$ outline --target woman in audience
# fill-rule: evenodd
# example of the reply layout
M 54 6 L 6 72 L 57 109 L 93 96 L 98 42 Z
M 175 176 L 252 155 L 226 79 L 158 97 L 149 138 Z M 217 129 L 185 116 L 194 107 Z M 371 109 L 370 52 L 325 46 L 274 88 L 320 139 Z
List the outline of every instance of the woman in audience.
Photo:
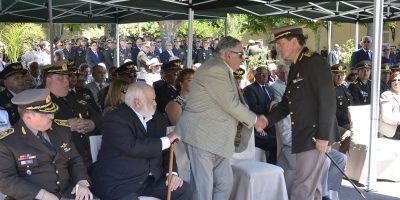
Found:
M 177 82 L 175 86 L 180 93 L 175 99 L 170 101 L 166 106 L 165 111 L 172 126 L 176 125 L 176 124 L 180 117 L 182 112 L 185 107 L 186 103 L 186 100 L 189 96 L 189 84 L 193 78 L 194 72 L 196 72 L 192 69 L 183 69 L 179 74 L 177 78 Z
M 128 87 L 129 83 L 125 82 L 126 81 L 118 80 L 116 79 L 111 82 L 108 93 L 107 94 L 105 99 L 104 108 L 103 114 L 114 109 L 118 106 L 122 104 L 124 101 L 126 91 Z
M 380 101 L 381 115 L 379 128 L 379 132 L 386 137 L 398 140 L 400 140 L 400 83 L 400 71 L 392 73 L 389 83 L 392 89 L 381 94 Z

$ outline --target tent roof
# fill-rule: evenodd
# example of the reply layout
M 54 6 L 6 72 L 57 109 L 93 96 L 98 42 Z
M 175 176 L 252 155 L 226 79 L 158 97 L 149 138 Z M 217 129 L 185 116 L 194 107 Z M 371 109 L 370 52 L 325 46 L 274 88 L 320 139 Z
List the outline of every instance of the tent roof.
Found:
M 125 23 L 170 20 L 179 20 L 188 18 L 188 8 L 193 8 L 195 14 L 195 18 L 220 18 L 226 16 L 226 13 L 241 13 L 252 14 L 258 16 L 274 16 L 297 17 L 313 20 L 327 20 L 345 22 L 352 22 L 356 21 L 365 22 L 371 22 L 373 15 L 373 0 L 356 1 L 337 1 L 295 0 L 194 0 L 189 6 L 188 0 L 53 0 L 53 23 Z M 49 21 L 48 8 L 48 0 L 0 0 L 0 22 L 40 22 L 45 23 Z M 389 0 L 385 2 L 385 20 L 394 20 L 400 18 L 400 0 Z

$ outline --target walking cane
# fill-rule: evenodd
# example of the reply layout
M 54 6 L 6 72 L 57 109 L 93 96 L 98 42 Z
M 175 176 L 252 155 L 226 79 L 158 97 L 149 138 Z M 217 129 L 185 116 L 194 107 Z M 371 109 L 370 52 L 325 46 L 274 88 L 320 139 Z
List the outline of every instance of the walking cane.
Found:
M 361 192 L 354 183 L 345 173 L 333 159 L 326 151 L 325 154 L 331 161 L 334 165 L 341 173 L 352 185 L 357 192 L 364 198 L 362 199 L 366 199 L 366 198 L 362 192 L 361 194 Z M 316 140 L 314 137 L 312 138 L 315 143 L 316 141 Z
M 170 149 L 169 160 L 169 166 L 168 183 L 167 200 L 171 200 L 171 185 L 173 166 L 174 149 L 174 145 L 180 140 L 176 139 L 171 143 Z

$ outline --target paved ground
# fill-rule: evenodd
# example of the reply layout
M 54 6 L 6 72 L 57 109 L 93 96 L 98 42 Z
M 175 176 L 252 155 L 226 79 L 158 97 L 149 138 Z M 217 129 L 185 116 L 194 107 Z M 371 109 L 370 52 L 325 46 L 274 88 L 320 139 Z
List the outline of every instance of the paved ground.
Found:
M 380 181 L 378 181 L 375 190 L 368 192 L 365 191 L 365 187 L 359 187 L 362 193 L 366 196 L 367 200 L 400 200 L 400 182 Z M 361 200 L 363 199 L 347 180 L 343 180 L 342 185 L 342 190 L 340 193 L 340 200 Z

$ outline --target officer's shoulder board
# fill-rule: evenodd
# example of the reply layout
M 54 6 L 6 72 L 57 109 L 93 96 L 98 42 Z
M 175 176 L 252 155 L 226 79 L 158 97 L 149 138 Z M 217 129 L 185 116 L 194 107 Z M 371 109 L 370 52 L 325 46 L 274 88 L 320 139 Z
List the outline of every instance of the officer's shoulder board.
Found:
M 70 127 L 70 122 L 69 124 L 68 120 L 54 119 L 54 121 L 57 125 L 66 127 Z
M 313 51 L 307 50 L 306 53 L 305 51 L 303 55 L 306 57 L 310 57 L 316 53 Z
M 0 132 L 0 140 L 12 134 L 13 132 L 14 134 L 14 128 L 8 128 Z

